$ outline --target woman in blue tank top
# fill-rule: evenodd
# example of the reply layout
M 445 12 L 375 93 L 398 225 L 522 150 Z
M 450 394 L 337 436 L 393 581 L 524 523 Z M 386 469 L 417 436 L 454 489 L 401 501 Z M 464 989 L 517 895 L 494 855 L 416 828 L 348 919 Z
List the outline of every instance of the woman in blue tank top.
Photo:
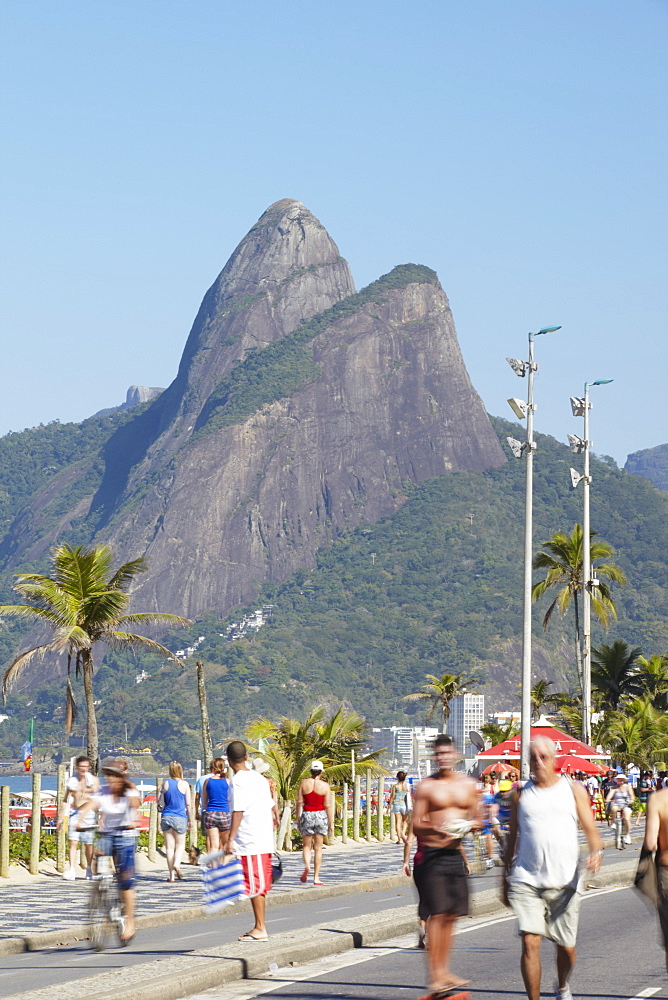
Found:
M 158 801 L 158 807 L 161 812 L 161 827 L 164 837 L 168 871 L 168 881 L 173 882 L 175 877 L 182 880 L 183 876 L 180 867 L 184 848 L 186 831 L 193 826 L 190 786 L 183 780 L 183 771 L 180 763 L 172 761 L 169 766 L 169 778 L 163 782 Z
M 221 758 L 215 758 L 211 764 L 211 774 L 203 784 L 201 796 L 203 821 L 203 825 L 206 832 L 207 851 L 220 850 L 221 842 L 221 834 L 229 831 L 231 824 L 231 816 L 229 804 L 229 788 L 226 776 L 226 762 Z

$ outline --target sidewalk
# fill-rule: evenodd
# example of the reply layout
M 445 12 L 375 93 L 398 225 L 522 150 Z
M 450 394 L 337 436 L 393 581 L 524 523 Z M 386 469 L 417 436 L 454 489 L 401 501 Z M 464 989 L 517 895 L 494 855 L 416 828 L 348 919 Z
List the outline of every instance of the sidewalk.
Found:
M 26 873 L 22 882 L 0 881 L 0 940 L 63 930 L 85 923 L 89 884 L 83 878 L 68 883 L 55 873 L 48 875 L 30 876 Z M 182 867 L 184 877 L 182 882 L 168 883 L 166 876 L 166 863 L 160 857 L 157 865 L 149 864 L 144 855 L 138 854 L 137 917 L 149 916 L 169 922 L 195 918 L 194 910 L 201 906 L 202 898 L 200 872 L 197 866 L 186 865 Z M 395 844 L 385 843 L 334 845 L 324 851 L 322 876 L 327 888 L 401 875 L 403 850 Z M 282 854 L 284 874 L 270 894 L 277 903 L 281 897 L 308 889 L 299 880 L 303 865 L 301 853 Z M 603 840 L 610 842 L 611 835 L 606 823 L 598 824 Z M 631 829 L 634 842 L 644 837 L 644 826 Z M 467 838 L 467 851 L 471 849 L 471 840 Z

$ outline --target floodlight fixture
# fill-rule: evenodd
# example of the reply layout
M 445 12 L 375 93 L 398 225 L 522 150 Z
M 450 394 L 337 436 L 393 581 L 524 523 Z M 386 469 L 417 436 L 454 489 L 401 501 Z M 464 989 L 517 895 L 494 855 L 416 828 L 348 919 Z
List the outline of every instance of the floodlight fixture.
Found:
M 525 377 L 528 367 L 528 363 L 514 358 L 507 357 L 506 360 L 518 377 Z
M 515 458 L 519 459 L 522 458 L 523 453 L 525 449 L 525 444 L 510 436 L 506 439 Z
M 575 454 L 580 454 L 584 453 L 586 446 L 586 441 L 576 435 L 567 434 L 570 450 Z
M 576 489 L 579 483 L 585 477 L 576 470 L 571 467 L 570 469 L 571 487 L 572 489 Z
M 572 411 L 573 416 L 578 417 L 583 417 L 585 410 L 585 399 L 583 398 L 570 396 L 570 400 Z
M 517 398 L 509 398 L 507 401 L 516 416 L 521 420 L 525 419 L 529 410 L 529 406 L 524 400 Z

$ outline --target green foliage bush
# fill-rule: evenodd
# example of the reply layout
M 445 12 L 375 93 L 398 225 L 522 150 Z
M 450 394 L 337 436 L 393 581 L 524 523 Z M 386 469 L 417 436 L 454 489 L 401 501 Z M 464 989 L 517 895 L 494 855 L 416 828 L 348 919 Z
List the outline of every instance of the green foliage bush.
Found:
M 30 833 L 15 831 L 10 831 L 9 840 L 9 850 L 10 862 L 28 866 L 30 858 Z M 40 838 L 39 856 L 40 860 L 47 859 L 57 859 L 57 834 L 41 833 Z

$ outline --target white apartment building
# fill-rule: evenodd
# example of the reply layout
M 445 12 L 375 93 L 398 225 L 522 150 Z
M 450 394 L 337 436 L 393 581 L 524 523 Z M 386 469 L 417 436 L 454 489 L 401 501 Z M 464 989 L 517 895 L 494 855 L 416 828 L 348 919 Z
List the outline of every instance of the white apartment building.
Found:
M 423 773 L 431 757 L 433 741 L 439 731 L 436 727 L 393 727 L 373 728 L 371 735 L 371 749 L 375 751 L 385 749 L 392 756 L 399 759 L 407 768 L 418 768 L 421 764 Z
M 466 757 L 474 757 L 477 751 L 472 745 L 469 738 L 469 732 L 473 730 L 479 732 L 485 722 L 484 705 L 484 695 L 468 694 L 469 693 L 454 697 L 450 703 L 450 714 L 445 732 L 453 738 L 458 749 Z

